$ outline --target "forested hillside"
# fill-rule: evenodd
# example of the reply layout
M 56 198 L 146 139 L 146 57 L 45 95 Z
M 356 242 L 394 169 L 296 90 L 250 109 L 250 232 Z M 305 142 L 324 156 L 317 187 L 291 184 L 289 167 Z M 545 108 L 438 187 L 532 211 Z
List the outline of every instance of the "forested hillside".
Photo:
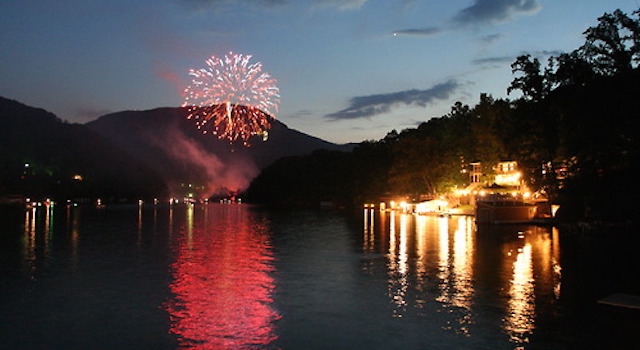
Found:
M 159 175 L 143 164 L 136 161 L 117 147 L 83 125 L 66 123 L 47 111 L 27 106 L 18 102 L 0 97 L 0 174 L 0 195 L 19 195 L 34 198 L 50 197 L 56 199 L 86 198 L 123 199 L 132 199 L 160 196 L 166 193 L 166 188 Z
M 598 25 L 585 30 L 585 44 L 569 53 L 564 53 L 544 60 L 528 55 L 519 56 L 511 66 L 515 79 L 506 89 L 515 99 L 497 99 L 483 93 L 474 107 L 457 102 L 447 115 L 425 121 L 417 127 L 398 132 L 394 130 L 381 140 L 362 142 L 351 154 L 320 154 L 283 160 L 266 169 L 251 185 L 246 195 L 253 201 L 283 204 L 287 201 L 312 205 L 322 200 L 359 204 L 388 195 L 437 195 L 470 181 L 465 171 L 471 162 L 479 161 L 485 164 L 494 164 L 500 160 L 516 160 L 525 172 L 524 177 L 529 188 L 546 194 L 552 202 L 562 204 L 561 216 L 570 220 L 634 220 L 639 217 L 640 186 L 637 180 L 640 144 L 640 107 L 637 100 L 640 95 L 640 11 L 629 15 L 618 10 L 598 18 Z

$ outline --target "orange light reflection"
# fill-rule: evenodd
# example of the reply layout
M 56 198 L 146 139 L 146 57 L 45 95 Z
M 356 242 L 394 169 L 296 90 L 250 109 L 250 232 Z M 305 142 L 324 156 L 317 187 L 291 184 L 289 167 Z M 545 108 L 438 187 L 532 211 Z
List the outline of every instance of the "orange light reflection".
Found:
M 535 327 L 534 323 L 535 319 L 535 305 L 534 282 L 532 255 L 532 246 L 528 242 L 523 248 L 519 249 L 515 262 L 513 264 L 513 277 L 510 283 L 508 308 L 504 328 L 508 333 L 512 342 L 516 344 L 529 343 L 528 337 Z
M 427 317 L 434 310 L 442 315 L 442 328 L 464 336 L 474 336 L 476 319 L 481 319 L 487 311 L 475 306 L 478 302 L 483 303 L 485 298 L 478 291 L 494 290 L 505 297 L 500 313 L 499 329 L 516 348 L 525 346 L 536 327 L 536 318 L 540 317 L 536 309 L 536 303 L 540 305 L 557 302 L 561 292 L 560 242 L 558 230 L 554 228 L 531 226 L 484 226 L 480 232 L 472 217 L 445 217 L 412 215 L 395 212 L 379 212 L 378 229 L 374 231 L 370 211 L 365 210 L 363 252 L 386 252 L 387 294 L 393 317 L 404 317 L 414 312 Z M 365 271 L 375 268 L 375 262 L 369 262 Z

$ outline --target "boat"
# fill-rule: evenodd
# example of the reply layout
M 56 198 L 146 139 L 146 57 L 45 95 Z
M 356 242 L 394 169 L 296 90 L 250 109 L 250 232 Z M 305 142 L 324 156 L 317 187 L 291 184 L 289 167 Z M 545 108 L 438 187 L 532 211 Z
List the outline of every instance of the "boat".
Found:
M 636 295 L 627 294 L 621 293 L 616 293 L 599 300 L 598 301 L 599 304 L 625 308 L 640 310 L 640 296 Z
M 475 218 L 477 223 L 504 224 L 531 223 L 536 215 L 538 204 L 528 202 L 514 198 L 491 197 L 485 199 L 477 200 L 475 207 Z

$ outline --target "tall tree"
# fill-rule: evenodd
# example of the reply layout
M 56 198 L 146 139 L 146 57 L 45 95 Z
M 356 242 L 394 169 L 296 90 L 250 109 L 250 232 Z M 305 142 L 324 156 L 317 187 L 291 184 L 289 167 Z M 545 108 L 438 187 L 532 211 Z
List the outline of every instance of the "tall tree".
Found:
M 424 194 L 435 195 L 443 191 L 447 187 L 452 185 L 451 180 L 453 174 L 457 169 L 452 161 L 451 153 L 446 149 L 446 145 L 431 137 L 420 137 L 415 134 L 404 138 L 395 144 L 393 149 L 396 156 L 390 170 L 390 187 L 396 193 L 401 193 L 411 195 Z
M 640 22 L 638 18 L 640 15 L 640 10 L 634 11 L 635 19 L 618 9 L 611 13 L 606 13 L 602 16 L 598 18 L 598 25 L 588 28 L 584 33 L 586 40 L 585 44 L 578 50 L 583 56 L 596 70 L 601 75 L 609 76 L 628 72 L 634 68 L 640 60 Z
M 539 101 L 545 97 L 549 91 L 549 86 L 544 73 L 541 69 L 541 64 L 537 58 L 532 58 L 529 54 L 519 56 L 511 66 L 513 74 L 518 74 L 519 76 L 513 80 L 507 91 L 508 94 L 515 90 L 520 90 L 526 100 L 535 101 Z
M 481 94 L 479 103 L 474 107 L 473 112 L 474 116 L 472 120 L 471 129 L 471 137 L 473 144 L 470 148 L 473 151 L 465 157 L 470 161 L 479 160 L 486 164 L 494 164 L 503 159 L 509 158 L 504 143 L 513 132 L 510 120 L 511 114 L 511 108 L 509 102 L 502 100 L 496 100 L 488 94 Z
M 570 53 L 563 53 L 549 59 L 549 65 L 548 69 L 550 85 L 554 88 L 566 86 L 584 86 L 592 82 L 596 75 L 594 68 L 577 50 Z

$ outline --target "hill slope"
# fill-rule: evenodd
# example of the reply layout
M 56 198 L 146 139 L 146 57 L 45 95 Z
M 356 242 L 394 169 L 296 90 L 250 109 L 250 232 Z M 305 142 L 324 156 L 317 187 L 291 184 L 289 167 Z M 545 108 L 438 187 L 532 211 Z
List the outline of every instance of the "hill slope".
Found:
M 350 151 L 354 145 L 337 145 L 289 128 L 279 121 L 275 121 L 266 141 L 256 138 L 250 140 L 251 147 L 245 147 L 220 140 L 210 135 L 203 135 L 196 128 L 193 121 L 186 119 L 186 111 L 181 108 L 160 108 L 146 111 L 127 111 L 106 115 L 85 125 L 110 140 L 134 157 L 160 173 L 174 195 L 182 195 L 187 192 L 193 192 L 194 186 L 203 196 L 245 189 L 260 170 L 285 156 L 308 154 L 318 149 Z
M 30 107 L 16 101 L 0 97 L 0 164 L 0 194 L 15 193 L 32 197 L 51 196 L 60 198 L 87 197 L 119 198 L 126 197 L 159 196 L 167 189 L 158 175 L 148 167 L 134 159 L 107 140 L 83 125 L 65 123 L 51 113 L 41 109 Z

